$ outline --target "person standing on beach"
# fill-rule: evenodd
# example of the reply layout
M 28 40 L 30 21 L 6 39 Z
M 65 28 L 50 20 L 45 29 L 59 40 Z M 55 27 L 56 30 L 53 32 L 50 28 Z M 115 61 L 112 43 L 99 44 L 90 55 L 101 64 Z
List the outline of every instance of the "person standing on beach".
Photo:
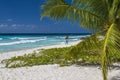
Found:
M 66 40 L 65 44 L 69 44 L 68 43 L 69 36 L 66 36 L 65 39 Z

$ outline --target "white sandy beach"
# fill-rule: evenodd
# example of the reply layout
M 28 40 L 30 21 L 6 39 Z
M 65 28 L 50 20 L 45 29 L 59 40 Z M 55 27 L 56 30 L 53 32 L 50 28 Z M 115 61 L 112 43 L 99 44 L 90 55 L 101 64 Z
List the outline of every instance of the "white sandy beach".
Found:
M 3 66 L 4 65 L 0 64 L 0 80 L 102 80 L 102 76 L 101 71 L 98 67 L 99 66 L 94 67 L 96 66 L 78 66 L 76 65 L 64 67 L 58 67 L 60 66 L 56 64 L 52 65 L 43 65 L 30 67 L 14 68 L 16 69 L 12 68 L 8 69 L 7 68 L 3 68 Z M 63 44 L 51 46 L 42 47 L 38 48 L 23 50 L 10 52 L 2 53 L 0 53 L 0 61 L 4 59 L 6 59 L 14 56 L 18 56 L 26 54 L 30 54 L 31 52 L 36 51 L 39 49 L 43 49 L 64 47 L 75 45 L 79 42 L 72 42 L 74 43 L 70 43 L 67 45 Z M 109 73 L 109 78 L 119 73 L 120 72 L 119 69 L 115 69 L 110 72 Z

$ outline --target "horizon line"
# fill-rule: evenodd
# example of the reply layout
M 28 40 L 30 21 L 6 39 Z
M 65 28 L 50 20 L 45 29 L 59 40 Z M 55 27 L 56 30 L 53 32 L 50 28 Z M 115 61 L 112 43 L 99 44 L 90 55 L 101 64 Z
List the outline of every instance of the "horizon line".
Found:
M 46 35 L 44 34 L 49 35 L 59 34 L 57 35 L 61 34 L 60 35 L 64 34 L 62 35 L 67 34 L 65 35 L 69 34 L 67 35 L 77 34 L 75 35 L 79 34 L 78 35 L 82 34 L 80 35 L 85 34 L 93 34 L 91 33 L 0 33 L 0 35 Z

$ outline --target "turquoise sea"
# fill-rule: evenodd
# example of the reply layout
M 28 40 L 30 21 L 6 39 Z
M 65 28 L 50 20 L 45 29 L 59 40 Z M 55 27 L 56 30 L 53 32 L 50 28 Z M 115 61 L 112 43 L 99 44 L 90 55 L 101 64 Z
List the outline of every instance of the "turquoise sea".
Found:
M 18 35 L 14 34 L 15 35 L 10 34 L 10 35 L 8 34 L 6 35 L 0 35 L 0 52 L 5 52 L 19 50 L 33 48 L 46 46 L 60 44 L 65 44 L 65 36 L 69 36 L 69 42 L 72 42 L 77 41 L 81 39 L 83 37 L 89 36 L 91 34 L 33 34 L 35 35 L 31 34 L 25 34 L 27 35 L 23 34 L 25 35 L 21 34 L 23 35 L 19 34 L 20 35 L 16 34 Z

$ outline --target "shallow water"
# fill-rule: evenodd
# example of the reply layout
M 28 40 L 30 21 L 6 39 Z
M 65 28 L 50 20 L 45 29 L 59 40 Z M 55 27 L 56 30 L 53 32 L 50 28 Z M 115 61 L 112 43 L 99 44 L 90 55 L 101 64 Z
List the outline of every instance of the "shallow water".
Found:
M 60 44 L 65 44 L 65 36 L 67 35 L 0 35 L 0 52 L 6 52 L 10 51 L 19 50 L 33 48 L 46 46 Z M 88 35 L 69 35 L 69 42 L 72 42 L 77 41 L 81 39 L 83 37 L 90 36 Z

